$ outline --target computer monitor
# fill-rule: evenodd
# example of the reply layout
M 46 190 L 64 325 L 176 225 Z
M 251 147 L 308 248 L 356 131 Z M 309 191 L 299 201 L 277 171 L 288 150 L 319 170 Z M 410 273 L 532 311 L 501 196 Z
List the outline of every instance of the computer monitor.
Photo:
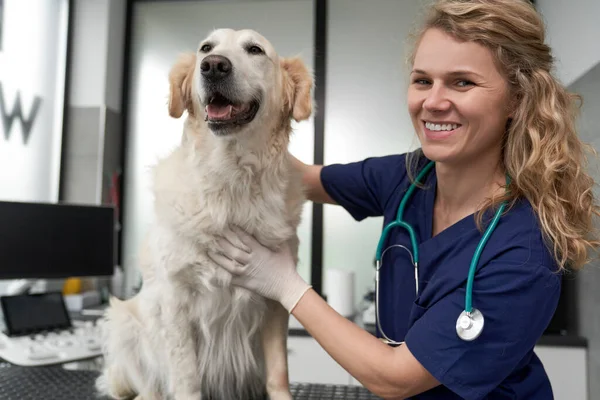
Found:
M 105 206 L 0 201 L 0 279 L 58 279 L 72 277 L 110 276 L 114 273 L 115 257 L 115 220 L 113 207 Z

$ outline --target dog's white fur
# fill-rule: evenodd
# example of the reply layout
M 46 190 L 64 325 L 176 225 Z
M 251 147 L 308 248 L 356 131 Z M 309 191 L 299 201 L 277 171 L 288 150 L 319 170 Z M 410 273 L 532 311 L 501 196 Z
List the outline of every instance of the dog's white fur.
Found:
M 239 225 L 265 245 L 275 249 L 285 242 L 291 243 L 295 255 L 299 244 L 296 232 L 304 200 L 300 178 L 292 168 L 288 148 L 292 119 L 299 121 L 309 118 L 312 111 L 311 92 L 313 78 L 299 58 L 280 59 L 269 42 L 254 31 L 217 30 L 199 44 L 212 43 L 211 53 L 229 57 L 233 66 L 231 86 L 240 100 L 249 101 L 253 98 L 261 98 L 261 105 L 253 121 L 226 135 L 218 135 L 211 131 L 205 121 L 205 106 L 208 100 L 199 65 L 206 54 L 201 51 L 183 56 L 170 71 L 169 113 L 177 119 L 187 110 L 182 144 L 154 167 L 155 221 L 141 250 L 142 289 L 136 296 L 126 301 L 113 299 L 105 317 L 105 369 L 96 384 L 100 392 L 119 399 L 134 397 L 145 400 L 172 398 L 176 400 L 251 400 L 263 396 L 266 391 L 271 399 L 291 399 L 288 382 L 286 341 L 289 314 L 282 306 L 241 288 L 230 285 L 230 275 L 207 258 L 207 250 L 217 250 L 216 237 L 230 225 Z M 247 51 L 249 41 L 264 49 L 264 54 L 251 54 Z

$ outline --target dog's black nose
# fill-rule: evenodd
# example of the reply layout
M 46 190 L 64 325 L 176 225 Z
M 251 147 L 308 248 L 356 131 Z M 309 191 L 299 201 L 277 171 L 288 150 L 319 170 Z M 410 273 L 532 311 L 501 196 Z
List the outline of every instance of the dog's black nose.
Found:
M 210 55 L 203 59 L 200 66 L 202 75 L 207 79 L 211 81 L 217 81 L 222 79 L 226 77 L 230 74 L 232 69 L 232 65 L 229 59 L 225 57 L 217 55 Z

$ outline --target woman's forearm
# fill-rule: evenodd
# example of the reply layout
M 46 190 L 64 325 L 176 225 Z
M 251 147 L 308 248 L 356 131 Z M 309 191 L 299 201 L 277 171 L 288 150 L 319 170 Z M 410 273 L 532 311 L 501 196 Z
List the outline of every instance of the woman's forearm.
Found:
M 394 370 L 397 360 L 394 353 L 394 349 L 388 346 L 372 335 L 339 314 L 328 305 L 312 288 L 302 298 L 292 312 L 294 316 L 320 345 L 346 370 L 372 392 L 380 396 L 390 398 L 398 393 L 397 382 L 393 382 L 390 372 Z

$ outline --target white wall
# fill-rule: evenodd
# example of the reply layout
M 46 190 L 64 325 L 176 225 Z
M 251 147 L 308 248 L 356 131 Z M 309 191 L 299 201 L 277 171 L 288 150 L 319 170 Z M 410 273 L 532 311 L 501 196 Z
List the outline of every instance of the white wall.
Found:
M 125 13 L 126 2 L 122 0 L 75 0 L 72 48 L 73 53 L 70 92 L 70 104 L 79 107 L 96 107 L 105 105 L 117 111 L 121 111 L 122 75 L 124 49 Z
M 600 62 L 600 25 L 598 21 L 600 14 L 600 0 L 536 0 L 536 7 L 543 17 L 547 25 L 547 41 L 553 49 L 557 62 L 557 75 L 565 85 L 569 85 L 582 76 Z
M 577 319 L 579 323 L 578 328 L 580 335 L 588 339 L 589 353 L 588 357 L 590 376 L 590 399 L 600 399 L 600 381 L 596 378 L 600 376 L 600 290 L 600 261 L 595 260 L 576 276 L 577 288 L 578 312 Z M 582 139 L 593 145 L 596 151 L 600 152 L 600 63 L 572 84 L 569 89 L 583 96 L 584 102 L 579 125 L 579 132 Z M 589 171 L 596 181 L 595 196 L 600 200 L 600 159 L 592 156 Z
M 66 54 L 68 1 L 64 0 L 32 0 L 25 2 L 18 0 L 3 0 L 2 47 L 0 51 L 0 82 L 2 90 L 3 117 L 13 121 L 10 126 L 0 116 L 0 199 L 9 200 L 56 202 L 58 198 L 62 128 Z M 26 120 L 32 124 L 28 132 L 25 124 Z
M 110 177 L 121 169 L 121 101 L 123 85 L 123 64 L 125 37 L 126 2 L 119 0 L 75 0 L 73 10 L 72 42 L 71 57 L 72 57 L 67 124 L 62 157 L 63 165 L 62 200 L 69 202 L 95 204 L 110 202 Z
M 126 11 L 126 1 L 120 0 L 111 0 L 109 6 L 108 17 L 109 21 L 107 43 L 106 72 L 106 78 L 105 99 L 106 105 L 116 111 L 121 111 L 122 96 L 123 84 L 122 80 L 123 76 L 123 63 L 124 53 L 123 49 L 124 43 Z
M 104 92 L 105 82 L 103 78 L 106 74 L 106 57 L 107 53 L 109 0 L 95 0 L 91 1 L 77 0 L 74 9 L 73 30 L 72 49 L 74 55 L 72 59 L 72 68 L 70 90 L 70 101 L 72 105 L 83 106 L 97 106 L 104 102 Z
M 325 164 L 350 162 L 373 156 L 403 153 L 419 145 L 407 109 L 406 96 L 408 73 L 405 60 L 410 48 L 406 39 L 418 20 L 421 4 L 420 0 L 371 0 L 367 2 L 359 0 L 329 0 L 328 31 L 325 138 L 324 159 Z M 347 269 L 355 272 L 355 299 L 357 304 L 364 293 L 373 289 L 374 271 L 373 261 L 377 243 L 382 227 L 383 218 L 370 218 L 358 224 L 342 207 L 326 205 L 324 209 L 324 268 Z

